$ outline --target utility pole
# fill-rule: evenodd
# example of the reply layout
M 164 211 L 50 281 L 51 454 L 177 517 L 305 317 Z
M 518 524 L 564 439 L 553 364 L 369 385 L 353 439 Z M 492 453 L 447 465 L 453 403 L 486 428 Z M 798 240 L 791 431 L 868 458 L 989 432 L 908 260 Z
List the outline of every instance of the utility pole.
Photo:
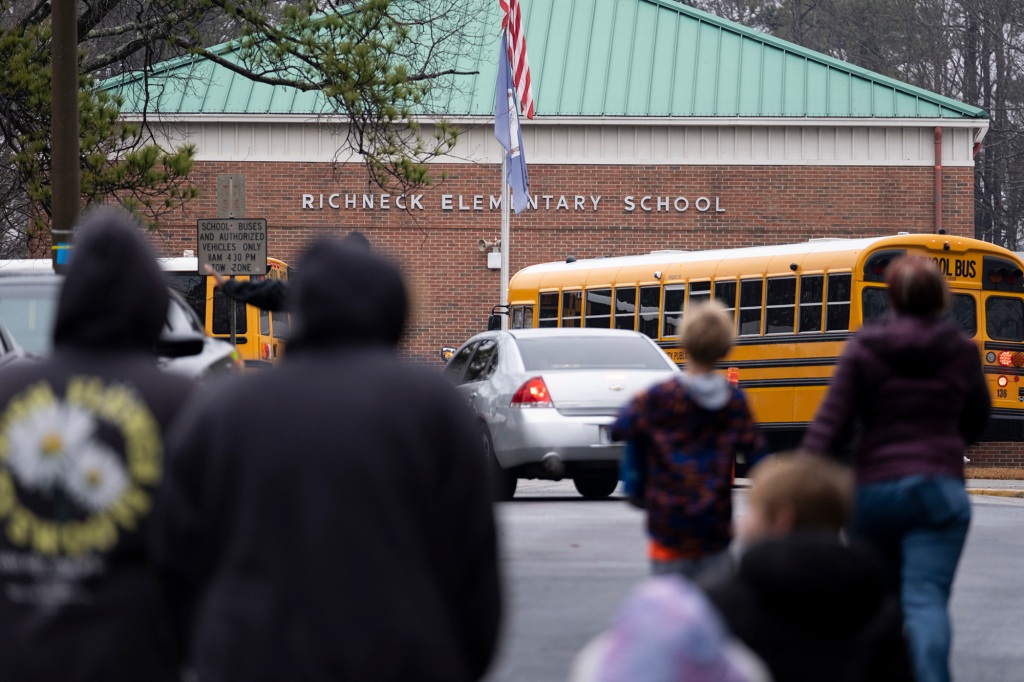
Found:
M 70 251 L 74 227 L 78 220 L 80 207 L 79 114 L 78 98 L 79 90 L 79 78 L 76 0 L 52 0 L 52 12 L 51 63 L 52 67 L 51 98 L 52 149 L 51 154 L 52 223 L 51 228 L 52 259 L 55 272 L 60 272 L 66 265 Z

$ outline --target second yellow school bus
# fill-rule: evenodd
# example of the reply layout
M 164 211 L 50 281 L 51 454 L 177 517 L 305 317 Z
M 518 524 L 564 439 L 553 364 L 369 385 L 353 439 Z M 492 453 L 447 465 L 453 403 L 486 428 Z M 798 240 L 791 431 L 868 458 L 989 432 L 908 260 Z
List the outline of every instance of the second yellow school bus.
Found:
M 845 341 L 864 322 L 886 312 L 884 273 L 889 262 L 904 254 L 920 254 L 934 260 L 946 276 L 953 294 L 952 317 L 965 335 L 977 342 L 993 400 L 993 414 L 985 440 L 1019 440 L 1024 434 L 1024 267 L 1015 253 L 980 240 L 937 234 L 901 234 L 887 237 L 856 239 L 817 239 L 793 244 L 701 251 L 660 251 L 639 255 L 529 265 L 509 280 L 510 328 L 572 326 L 636 329 L 655 339 L 681 366 L 686 355 L 677 347 L 679 326 L 689 307 L 713 298 L 723 303 L 735 319 L 736 344 L 721 368 L 733 368 L 774 448 L 795 447 L 822 400 Z

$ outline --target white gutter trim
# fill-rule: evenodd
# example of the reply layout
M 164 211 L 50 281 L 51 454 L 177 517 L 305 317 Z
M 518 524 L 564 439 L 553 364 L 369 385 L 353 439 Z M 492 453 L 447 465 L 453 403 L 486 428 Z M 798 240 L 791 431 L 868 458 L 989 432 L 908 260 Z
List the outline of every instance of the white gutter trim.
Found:
M 951 118 L 936 117 L 932 118 L 828 117 L 608 117 L 604 116 L 580 117 L 540 117 L 533 120 L 522 119 L 523 127 L 596 126 L 618 125 L 627 126 L 717 127 L 872 127 L 933 128 L 937 126 L 948 128 L 974 128 L 985 132 L 989 127 L 989 119 Z M 157 123 L 236 123 L 345 125 L 344 117 L 286 114 L 151 114 L 147 120 Z M 462 116 L 449 118 L 431 117 L 416 117 L 417 122 L 428 124 L 440 120 L 463 126 L 482 125 L 493 125 L 493 116 Z M 123 120 L 137 122 L 144 118 L 138 114 L 122 114 Z

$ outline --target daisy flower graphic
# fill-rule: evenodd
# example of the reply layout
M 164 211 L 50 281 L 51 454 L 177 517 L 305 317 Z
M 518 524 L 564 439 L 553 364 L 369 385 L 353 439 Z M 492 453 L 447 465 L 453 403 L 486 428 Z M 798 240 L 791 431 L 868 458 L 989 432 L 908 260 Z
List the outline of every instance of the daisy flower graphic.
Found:
M 48 493 L 59 483 L 70 463 L 70 456 L 89 442 L 95 429 L 95 423 L 90 413 L 81 408 L 61 403 L 52 403 L 36 410 L 22 420 L 10 425 L 7 433 L 9 448 L 7 462 L 17 482 L 25 488 L 35 492 Z
M 79 451 L 73 454 L 71 463 L 62 481 L 64 489 L 76 503 L 93 513 L 107 509 L 117 500 L 128 485 L 128 475 L 120 459 L 111 448 L 96 442 L 89 442 Z

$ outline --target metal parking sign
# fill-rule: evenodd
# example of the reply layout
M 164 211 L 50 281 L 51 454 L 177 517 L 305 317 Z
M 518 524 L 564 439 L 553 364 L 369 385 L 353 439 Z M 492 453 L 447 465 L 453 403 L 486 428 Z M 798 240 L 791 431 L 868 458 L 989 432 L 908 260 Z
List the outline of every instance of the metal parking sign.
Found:
M 198 270 L 200 274 L 205 274 L 205 265 L 209 265 L 217 272 L 226 275 L 264 275 L 268 272 L 267 256 L 267 220 L 251 218 L 239 219 L 217 219 L 199 219 L 197 227 L 197 242 Z

